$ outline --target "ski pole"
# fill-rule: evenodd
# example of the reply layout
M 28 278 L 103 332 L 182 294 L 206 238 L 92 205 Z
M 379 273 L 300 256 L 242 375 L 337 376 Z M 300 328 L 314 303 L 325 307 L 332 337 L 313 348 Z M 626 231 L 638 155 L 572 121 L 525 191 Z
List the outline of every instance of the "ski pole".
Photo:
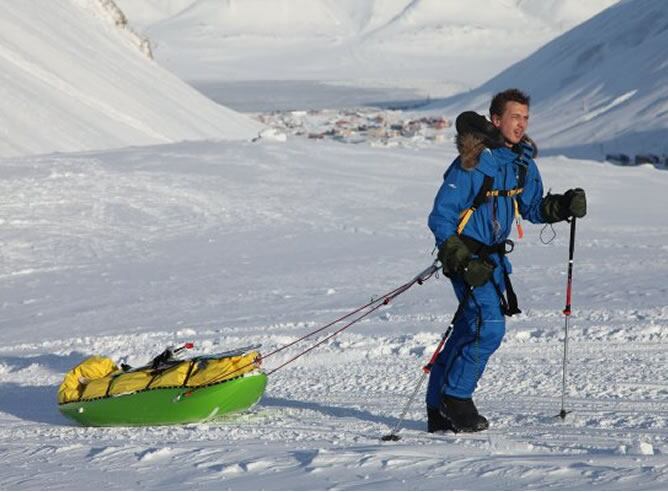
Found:
M 436 349 L 432 355 L 429 361 L 422 369 L 422 373 L 412 393 L 402 411 L 395 425 L 388 434 L 381 437 L 381 441 L 397 441 L 401 439 L 398 433 L 405 417 L 409 410 L 418 392 L 439 356 L 442 348 L 446 341 L 449 337 L 454 327 L 455 323 L 461 312 L 471 293 L 472 289 L 469 287 L 461 301 L 448 327 L 442 336 Z
M 194 343 L 188 342 L 183 345 L 177 348 L 173 349 L 169 347 L 160 354 L 153 359 L 150 364 L 153 369 L 157 369 L 160 365 L 165 363 L 171 360 L 173 356 L 179 353 L 184 350 L 192 349 L 194 347 Z
M 565 317 L 564 344 L 563 357 L 562 388 L 561 409 L 558 416 L 563 420 L 570 411 L 566 411 L 565 406 L 567 369 L 568 341 L 568 332 L 571 313 L 571 304 L 572 284 L 575 242 L 576 222 L 576 218 L 572 216 L 570 229 L 569 256 L 566 297 L 566 304 L 563 313 Z
M 230 372 L 217 376 L 216 380 L 221 380 L 230 375 L 249 367 L 254 366 L 270 357 L 331 327 L 351 318 L 358 313 L 360 315 L 348 322 L 343 326 L 316 343 L 310 346 L 285 362 L 265 373 L 269 375 L 288 365 L 341 333 L 353 325 L 357 323 L 382 307 L 387 305 L 399 296 L 404 293 L 416 284 L 421 285 L 438 271 L 441 263 L 437 260 L 427 268 L 421 272 L 410 281 L 372 300 L 366 304 L 345 315 L 314 330 L 289 343 L 284 345 L 261 357 L 241 367 L 235 367 Z

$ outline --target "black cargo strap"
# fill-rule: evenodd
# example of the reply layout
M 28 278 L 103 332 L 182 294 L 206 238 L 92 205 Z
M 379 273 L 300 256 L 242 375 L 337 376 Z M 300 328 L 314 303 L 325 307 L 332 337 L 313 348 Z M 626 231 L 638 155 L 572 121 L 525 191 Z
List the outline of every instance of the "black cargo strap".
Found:
M 489 256 L 497 253 L 500 258 L 500 265 L 503 270 L 505 286 L 506 286 L 507 300 L 498 284 L 492 278 L 490 280 L 494 286 L 497 293 L 503 314 L 510 317 L 521 312 L 518 306 L 518 300 L 511 283 L 510 276 L 506 269 L 503 259 L 505 255 L 511 253 L 514 248 L 514 242 L 508 239 L 504 242 L 493 245 L 487 245 L 465 235 L 459 237 L 472 253 L 477 256 L 495 266 L 497 265 L 494 260 Z

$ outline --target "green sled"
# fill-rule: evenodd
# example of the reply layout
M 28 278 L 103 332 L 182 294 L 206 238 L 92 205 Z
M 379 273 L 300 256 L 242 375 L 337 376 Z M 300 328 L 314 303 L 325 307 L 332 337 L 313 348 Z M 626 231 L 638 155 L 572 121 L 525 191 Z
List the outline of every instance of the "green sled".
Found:
M 129 394 L 60 404 L 59 409 L 63 415 L 85 426 L 135 426 L 168 425 L 203 422 L 225 414 L 247 410 L 260 400 L 266 387 L 267 377 L 264 373 L 254 374 L 206 386 L 190 388 L 183 387 L 150 389 Z

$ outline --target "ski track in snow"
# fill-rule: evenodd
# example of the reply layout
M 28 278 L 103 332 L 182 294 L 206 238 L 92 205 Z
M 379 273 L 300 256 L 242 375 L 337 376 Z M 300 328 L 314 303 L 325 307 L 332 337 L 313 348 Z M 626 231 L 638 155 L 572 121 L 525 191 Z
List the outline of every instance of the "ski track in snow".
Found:
M 383 149 L 292 139 L 285 143 L 189 143 L 97 153 L 65 154 L 0 161 L 1 290 L 0 323 L 5 342 L 0 350 L 0 462 L 0 489 L 258 489 L 508 489 L 512 488 L 660 489 L 668 487 L 668 357 L 666 287 L 668 232 L 662 202 L 668 174 L 648 167 L 629 169 L 556 157 L 538 160 L 546 186 L 557 192 L 577 184 L 587 187 L 591 214 L 578 224 L 567 407 L 572 412 L 564 422 L 554 418 L 560 409 L 564 294 L 568 228 L 557 224 L 558 237 L 546 247 L 537 238 L 540 228 L 526 224 L 527 236 L 513 253 L 514 279 L 524 313 L 509 322 L 505 342 L 491 360 L 475 399 L 493 426 L 478 435 L 426 435 L 422 393 L 409 412 L 397 444 L 378 441 L 394 423 L 455 308 L 450 289 L 441 277 L 416 287 L 347 332 L 271 376 L 265 398 L 250 412 L 196 425 L 144 428 L 81 428 L 66 421 L 57 411 L 55 393 L 64 373 L 87 356 L 98 353 L 138 365 L 170 344 L 194 340 L 197 353 L 213 352 L 258 342 L 266 353 L 405 282 L 431 262 L 432 237 L 424 224 L 441 177 L 455 150 L 448 145 L 424 149 Z M 302 343 L 264 361 L 270 370 L 307 347 Z

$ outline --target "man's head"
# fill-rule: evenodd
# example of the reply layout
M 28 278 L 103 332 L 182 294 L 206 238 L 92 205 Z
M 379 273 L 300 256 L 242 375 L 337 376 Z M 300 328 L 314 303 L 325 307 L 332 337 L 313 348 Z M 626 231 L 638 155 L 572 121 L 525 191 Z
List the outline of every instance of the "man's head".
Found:
M 517 89 L 508 89 L 495 95 L 492 100 L 490 107 L 490 116 L 493 125 L 498 128 L 505 140 L 508 147 L 511 147 L 522 140 L 528 127 L 530 97 Z

